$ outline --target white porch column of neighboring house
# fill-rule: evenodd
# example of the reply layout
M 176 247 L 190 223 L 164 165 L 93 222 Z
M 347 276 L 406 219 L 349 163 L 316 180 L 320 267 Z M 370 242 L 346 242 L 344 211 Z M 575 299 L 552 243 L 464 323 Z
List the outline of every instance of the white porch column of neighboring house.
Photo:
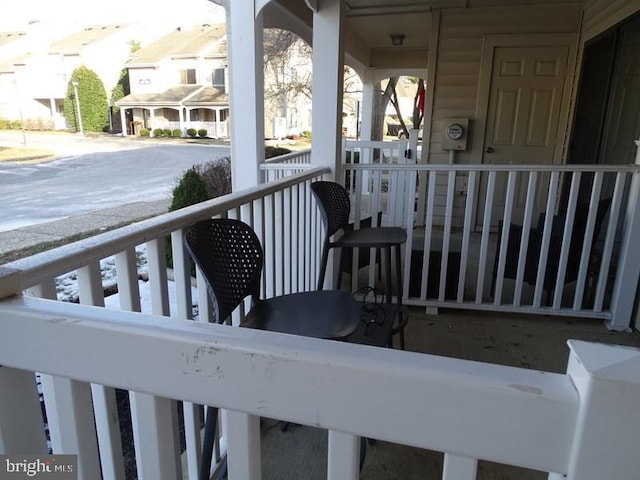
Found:
M 312 103 L 312 142 L 311 163 L 317 166 L 329 166 L 336 176 L 340 167 L 342 114 L 344 53 L 342 45 L 343 39 L 344 2 L 340 0 L 323 0 L 319 5 L 318 11 L 313 14 L 313 80 Z
M 188 118 L 187 113 L 190 109 L 183 107 L 182 106 L 179 110 L 179 127 L 182 136 L 186 136 L 186 130 L 187 120 Z
M 233 113 L 230 120 L 231 131 L 232 183 L 234 192 L 258 185 L 260 180 L 260 165 L 264 160 L 264 89 L 263 66 L 263 16 L 261 12 L 256 12 L 257 6 L 255 0 L 231 0 L 227 6 L 227 33 L 229 57 L 230 103 Z
M 125 137 L 126 135 L 127 137 L 128 126 L 126 122 L 126 111 L 125 107 L 120 107 L 120 114 L 122 129 L 121 136 Z M 132 132 L 133 135 L 136 132 Z
M 153 132 L 154 128 L 155 110 L 154 108 L 150 108 L 149 110 L 150 114 L 149 123 L 149 129 L 150 135 L 148 136 L 152 137 L 154 136 Z

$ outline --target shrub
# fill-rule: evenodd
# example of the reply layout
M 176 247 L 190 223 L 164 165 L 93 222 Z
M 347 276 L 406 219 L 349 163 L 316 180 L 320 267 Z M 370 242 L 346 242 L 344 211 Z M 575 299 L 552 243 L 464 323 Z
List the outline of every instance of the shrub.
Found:
M 181 138 L 182 136 L 182 131 L 179 129 L 174 129 L 172 133 L 172 136 L 177 138 Z
M 163 129 L 163 135 L 170 138 L 171 136 L 172 138 L 172 130 L 168 128 L 164 128 L 166 129 Z
M 187 128 L 187 135 L 192 138 L 194 138 L 197 134 L 197 130 L 193 128 L 189 128 L 188 130 Z
M 160 128 L 157 128 L 153 130 L 153 136 L 156 137 L 162 137 L 164 133 L 164 130 Z
M 207 137 L 207 129 L 199 129 L 197 132 L 199 137 L 203 138 Z
M 231 192 L 231 176 L 230 157 L 223 157 L 216 160 L 194 166 L 184 172 L 181 178 L 173 190 L 169 211 L 173 211 L 211 199 Z M 165 243 L 165 253 L 168 265 L 172 267 L 172 254 L 170 237 L 167 237 Z M 195 275 L 195 268 L 192 264 L 191 269 L 192 276 Z
M 150 133 L 149 129 L 145 128 L 141 128 L 139 132 L 140 136 L 144 137 L 148 137 Z
M 216 160 L 212 161 L 196 166 L 196 170 L 200 175 L 206 184 L 206 188 L 209 198 L 215 198 L 230 193 L 232 189 L 231 178 L 231 162 L 230 157 L 223 157 Z

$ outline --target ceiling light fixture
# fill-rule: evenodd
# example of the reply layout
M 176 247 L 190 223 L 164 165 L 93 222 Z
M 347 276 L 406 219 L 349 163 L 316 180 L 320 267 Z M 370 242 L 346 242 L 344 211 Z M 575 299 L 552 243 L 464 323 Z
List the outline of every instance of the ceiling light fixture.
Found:
M 393 46 L 402 46 L 405 38 L 405 34 L 390 34 L 391 42 Z

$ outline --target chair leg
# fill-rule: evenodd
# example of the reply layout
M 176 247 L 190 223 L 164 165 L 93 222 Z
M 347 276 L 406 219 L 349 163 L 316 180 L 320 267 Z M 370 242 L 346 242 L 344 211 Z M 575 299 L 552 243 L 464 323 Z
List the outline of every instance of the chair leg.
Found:
M 405 322 L 403 317 L 402 300 L 402 294 L 403 290 L 402 285 L 402 281 L 401 248 L 398 244 L 395 248 L 396 252 L 396 259 L 397 293 L 398 315 L 398 319 L 399 323 L 398 332 L 400 335 L 400 347 L 403 351 L 405 348 L 404 325 Z
M 323 287 L 326 270 L 328 259 L 328 249 L 329 251 L 328 245 L 324 245 L 323 247 L 321 263 L 318 280 L 317 290 L 323 290 Z
M 339 266 L 338 271 L 336 282 L 336 289 L 340 290 L 342 286 L 342 277 L 344 266 L 344 248 L 340 248 L 339 262 Z M 352 274 L 353 276 L 353 271 Z
M 210 475 L 213 451 L 218 415 L 218 408 L 207 406 L 206 409 L 205 430 L 202 455 L 200 467 L 199 480 L 210 480 Z

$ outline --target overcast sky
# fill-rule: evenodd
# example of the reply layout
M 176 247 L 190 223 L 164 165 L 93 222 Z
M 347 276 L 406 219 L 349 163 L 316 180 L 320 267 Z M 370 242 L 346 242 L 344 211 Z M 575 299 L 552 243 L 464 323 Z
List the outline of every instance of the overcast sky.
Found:
M 0 0 L 0 31 L 17 30 L 24 30 L 30 22 L 65 25 L 79 24 L 83 25 L 122 22 L 154 23 L 164 27 L 171 27 L 198 23 L 201 19 L 205 24 L 224 20 L 224 10 L 208 0 L 156 0 L 152 1 L 134 0 L 40 0 Z

